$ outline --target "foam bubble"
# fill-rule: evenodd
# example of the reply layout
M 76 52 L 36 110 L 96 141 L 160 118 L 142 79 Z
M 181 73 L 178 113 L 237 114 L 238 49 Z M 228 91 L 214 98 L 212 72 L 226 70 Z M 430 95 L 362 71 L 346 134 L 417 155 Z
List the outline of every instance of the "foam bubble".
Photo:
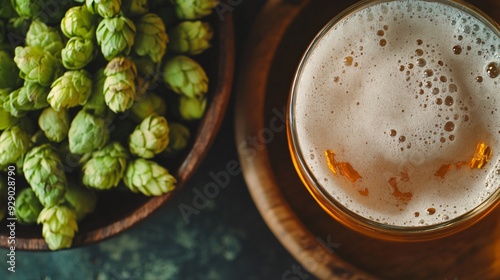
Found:
M 311 54 L 297 85 L 294 111 L 300 148 L 307 151 L 314 147 L 304 158 L 308 167 L 314 171 L 322 186 L 341 203 L 352 211 L 370 219 L 396 225 L 414 226 L 434 224 L 459 216 L 478 205 L 500 186 L 500 151 L 500 133 L 489 128 L 500 127 L 497 96 L 500 89 L 498 82 L 500 72 L 499 35 L 480 21 L 456 8 L 439 3 L 413 0 L 403 0 L 386 3 L 377 3 L 342 20 L 324 36 Z M 478 154 L 477 143 L 486 143 L 493 151 L 490 160 L 480 169 L 468 167 L 469 161 Z M 328 166 L 324 151 L 332 151 L 339 171 L 336 176 Z M 353 182 L 347 179 L 348 172 L 356 172 L 361 178 Z

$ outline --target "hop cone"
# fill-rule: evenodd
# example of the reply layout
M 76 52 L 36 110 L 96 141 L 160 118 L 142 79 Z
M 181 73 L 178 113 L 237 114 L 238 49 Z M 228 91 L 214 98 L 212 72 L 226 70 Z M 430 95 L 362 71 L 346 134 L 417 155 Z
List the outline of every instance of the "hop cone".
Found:
M 38 216 L 43 208 L 42 204 L 39 201 L 34 192 L 31 188 L 26 188 L 21 191 L 17 196 L 15 206 L 15 210 L 16 217 L 19 222 L 23 224 L 32 224 L 36 223 Z
M 218 5 L 219 1 L 215 0 L 173 0 L 177 17 L 181 19 L 192 20 L 201 18 L 207 16 L 211 14 L 213 9 Z
M 167 86 L 175 92 L 181 94 L 191 97 L 201 96 L 208 91 L 208 78 L 202 67 L 194 60 L 186 56 L 176 56 L 166 61 L 163 71 L 163 79 Z
M 66 37 L 70 38 L 75 37 L 79 37 L 87 39 L 91 39 L 95 38 L 96 22 L 96 18 L 93 14 L 89 12 L 86 6 L 76 6 L 67 10 L 64 17 L 61 21 L 61 30 Z
M 37 147 L 33 148 L 26 154 L 23 165 L 24 176 L 40 201 L 45 207 L 50 207 L 58 204 L 62 199 L 67 186 L 67 182 L 62 163 L 55 149 L 49 144 L 44 144 Z
M 30 143 L 29 135 L 24 129 L 16 125 L 9 128 L 3 131 L 0 135 L 0 166 L 6 166 L 9 164 L 13 164 L 28 151 Z
M 153 114 L 148 117 L 141 122 L 130 136 L 129 143 L 130 150 L 132 154 L 145 158 L 153 158 L 157 154 L 161 153 L 167 146 L 169 142 L 169 127 L 167 121 L 164 117 Z
M 145 15 L 138 20 L 137 25 L 137 33 L 134 45 L 134 49 L 137 54 L 141 56 L 149 56 L 153 62 L 158 63 L 162 60 L 167 48 L 168 38 L 166 31 L 165 26 L 162 20 L 158 15 L 150 13 Z
M 84 106 L 84 110 L 85 109 L 89 111 L 93 111 L 93 114 L 100 117 L 104 117 L 108 110 L 108 108 L 105 102 L 103 90 L 104 90 L 104 82 L 106 77 L 104 74 L 104 68 L 100 68 L 100 69 L 96 71 L 92 78 L 92 92 L 87 102 Z
M 8 88 L 13 89 L 17 88 L 22 85 L 19 75 L 19 70 L 16 65 L 14 61 L 12 56 L 6 51 L 0 50 L 0 89 L 6 89 Z
M 61 52 L 62 62 L 65 68 L 73 70 L 80 69 L 84 67 L 91 62 L 97 53 L 97 51 L 92 40 L 79 37 L 70 38 L 65 47 Z
M 164 152 L 168 155 L 174 155 L 179 152 L 186 148 L 189 143 L 191 136 L 189 129 L 185 126 L 179 123 L 175 122 L 169 122 L 169 143 L 167 147 Z
M 136 28 L 132 21 L 122 16 L 118 16 L 113 18 L 105 18 L 98 25 L 96 33 L 98 45 L 101 47 L 101 52 L 108 61 L 120 55 L 128 55 L 130 52 L 134 43 Z
M 133 106 L 136 91 L 135 80 L 137 76 L 137 70 L 135 64 L 130 60 L 124 57 L 117 57 L 110 61 L 105 68 L 104 73 L 106 77 L 104 83 L 104 95 L 105 101 L 109 108 L 114 112 L 123 112 Z
M 106 121 L 105 119 L 93 115 L 85 110 L 80 110 L 71 123 L 68 135 L 70 153 L 77 154 L 81 154 L 88 153 L 101 148 L 106 144 L 109 138 L 109 132 Z
M 46 25 L 46 24 L 39 20 L 34 20 L 31 24 L 26 35 L 26 45 L 39 48 L 48 52 L 55 57 L 58 57 L 60 53 L 64 46 L 60 33 L 55 29 Z
M 84 69 L 79 70 L 67 71 L 53 83 L 47 99 L 53 109 L 57 111 L 85 104 L 91 93 L 92 87 L 92 82 L 90 74 Z
M 24 86 L 10 93 L 8 97 L 4 102 L 4 110 L 8 112 L 13 116 L 18 117 L 24 116 L 27 112 L 44 108 L 48 106 L 47 97 L 49 92 L 49 88 L 41 85 L 35 82 L 25 82 Z
M 168 46 L 170 50 L 176 53 L 184 53 L 192 55 L 200 54 L 201 53 L 210 47 L 210 41 L 214 34 L 213 30 L 209 23 L 205 23 L 200 21 L 184 21 L 175 27 L 169 30 L 170 37 L 170 41 Z
M 72 209 L 63 205 L 57 205 L 49 207 L 43 209 L 38 218 L 36 223 L 43 224 L 42 230 L 42 234 L 48 246 L 51 250 L 56 250 L 70 247 L 75 233 L 78 229 L 76 215 Z
M 192 98 L 185 96 L 181 96 L 179 99 L 179 106 L 178 108 L 181 118 L 187 121 L 191 121 L 200 119 L 203 117 L 206 107 L 207 101 L 205 96 L 198 97 Z
M 120 11 L 121 6 L 122 2 L 121 0 L 86 0 L 86 6 L 91 14 L 98 14 L 102 17 L 105 18 L 109 18 L 113 17 L 119 13 Z
M 94 211 L 97 202 L 97 198 L 95 192 L 90 189 L 83 187 L 76 183 L 70 181 L 68 184 L 67 190 L 65 193 L 64 198 L 68 206 L 75 212 L 77 220 L 78 221 L 82 220 L 84 217 Z
M 131 108 L 129 117 L 136 122 L 141 122 L 150 115 L 154 114 L 161 115 L 159 116 L 165 115 L 166 111 L 166 105 L 164 99 L 154 93 L 150 92 L 143 96 L 140 100 L 135 102 Z
M 49 53 L 37 47 L 29 46 L 24 47 L 15 47 L 15 53 L 14 60 L 21 71 L 20 75 L 25 81 L 36 82 L 44 86 L 50 86 L 53 81 L 62 73 L 62 65 L 60 61 Z
M 109 144 L 100 150 L 93 152 L 90 160 L 86 162 L 82 169 L 83 173 L 83 184 L 86 186 L 102 190 L 116 187 L 124 174 L 128 158 L 128 154 L 125 148 L 120 145 L 117 141 Z
M 56 111 L 50 107 L 42 111 L 39 117 L 38 122 L 40 128 L 44 133 L 47 138 L 51 141 L 56 142 L 62 142 L 66 137 L 68 133 L 70 121 L 70 118 L 67 110 L 63 109 Z
M 176 180 L 169 172 L 169 171 L 156 163 L 145 159 L 139 158 L 132 162 L 128 165 L 124 179 L 126 186 L 134 192 L 140 192 L 147 196 L 158 196 L 171 191 L 175 189 Z

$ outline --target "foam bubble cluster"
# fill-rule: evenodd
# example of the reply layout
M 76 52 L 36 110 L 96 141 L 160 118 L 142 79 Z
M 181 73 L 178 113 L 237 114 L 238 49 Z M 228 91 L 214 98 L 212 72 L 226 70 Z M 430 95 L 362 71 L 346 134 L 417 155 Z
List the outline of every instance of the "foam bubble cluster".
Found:
M 294 101 L 294 110 L 301 151 L 310 151 L 303 158 L 324 188 L 337 200 L 352 211 L 372 220 L 399 226 L 414 226 L 436 224 L 461 215 L 475 207 L 497 190 L 500 182 L 500 152 L 500 122 L 498 97 L 500 88 L 500 43 L 499 34 L 474 17 L 457 8 L 440 3 L 404 0 L 375 4 L 344 18 L 325 34 L 311 53 L 298 80 Z M 481 142 L 493 151 L 484 168 L 467 167 L 478 152 L 477 147 Z M 353 182 L 345 179 L 331 162 L 329 167 L 327 154 L 336 162 L 348 163 L 362 178 Z

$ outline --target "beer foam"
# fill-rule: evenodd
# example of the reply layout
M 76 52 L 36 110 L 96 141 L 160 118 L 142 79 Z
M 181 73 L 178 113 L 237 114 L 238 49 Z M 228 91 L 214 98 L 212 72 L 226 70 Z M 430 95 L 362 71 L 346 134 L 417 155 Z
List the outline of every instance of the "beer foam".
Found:
M 459 8 L 441 3 L 411 0 L 373 4 L 344 18 L 327 31 L 310 52 L 296 83 L 292 103 L 298 144 L 306 166 L 313 172 L 318 183 L 336 200 L 351 211 L 371 220 L 392 225 L 409 227 L 438 224 L 457 217 L 473 209 L 499 189 L 500 181 L 500 127 L 498 71 L 500 42 L 499 34 L 484 23 Z M 475 156 L 483 160 L 491 149 L 492 155 L 482 168 L 472 163 Z M 360 176 L 346 176 L 352 169 Z

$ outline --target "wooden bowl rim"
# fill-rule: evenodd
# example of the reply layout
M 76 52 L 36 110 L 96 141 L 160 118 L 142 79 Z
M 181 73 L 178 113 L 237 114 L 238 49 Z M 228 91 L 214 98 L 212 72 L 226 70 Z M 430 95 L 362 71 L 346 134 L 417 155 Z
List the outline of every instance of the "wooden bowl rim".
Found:
M 184 187 L 187 182 L 204 159 L 216 136 L 220 128 L 224 118 L 232 88 L 233 82 L 235 54 L 234 29 L 233 17 L 230 13 L 223 18 L 218 25 L 218 33 L 217 65 L 214 71 L 217 78 L 214 88 L 214 92 L 209 98 L 210 101 L 204 116 L 200 122 L 198 128 L 197 135 L 202 135 L 205 137 L 197 137 L 190 151 L 176 173 L 177 187 L 174 191 L 161 196 L 151 198 L 145 203 L 125 217 L 103 227 L 95 229 L 83 234 L 76 234 L 71 249 L 99 242 L 123 232 L 145 219 L 158 209 Z M 49 249 L 42 237 L 36 238 L 28 238 L 16 237 L 15 249 L 24 250 L 40 251 Z M 5 248 L 10 248 L 9 235 L 0 235 L 0 247 Z

